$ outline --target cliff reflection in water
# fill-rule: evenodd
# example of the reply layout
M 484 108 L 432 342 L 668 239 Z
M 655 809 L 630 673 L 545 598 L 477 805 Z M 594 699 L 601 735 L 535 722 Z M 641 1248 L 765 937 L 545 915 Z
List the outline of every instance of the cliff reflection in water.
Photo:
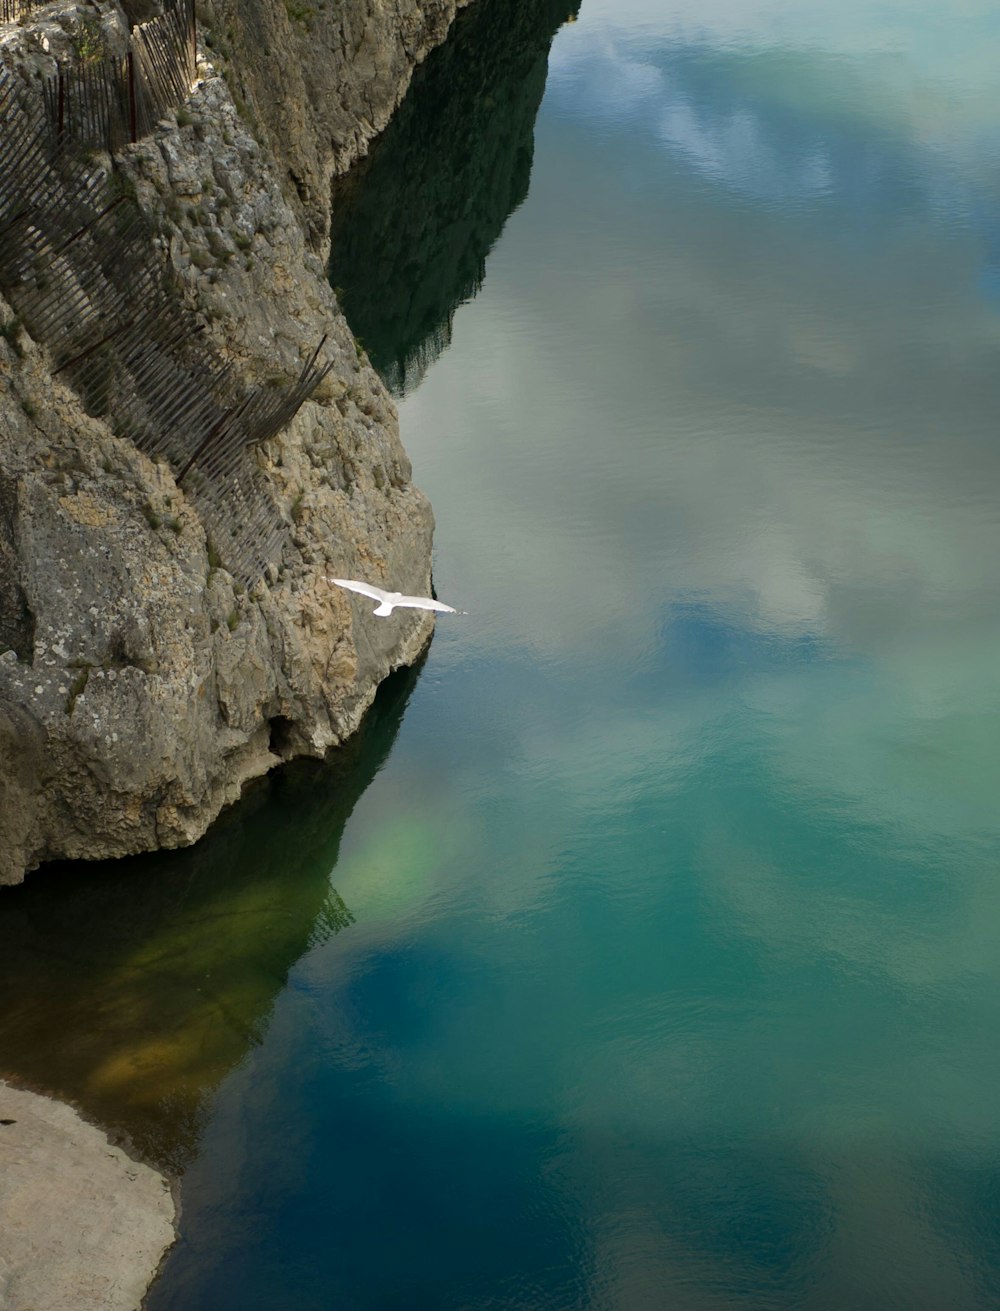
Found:
M 262 1036 L 274 1000 L 303 952 L 353 922 L 351 914 L 329 883 L 346 819 L 392 748 L 418 669 L 388 679 L 358 734 L 325 762 L 299 762 L 260 782 L 192 849 L 123 861 L 50 867 L 0 898 L 0 1073 L 69 1099 L 106 1128 L 127 1134 L 141 1153 L 167 1169 L 182 1169 L 195 1143 L 208 1095 Z
M 459 15 L 449 38 L 416 73 L 408 95 L 372 151 L 334 190 L 330 276 L 351 326 L 390 389 L 400 396 L 413 388 L 450 341 L 454 308 L 477 292 L 484 278 L 485 260 L 509 216 L 527 196 L 532 164 L 534 124 L 545 88 L 549 47 L 559 26 L 577 13 L 580 0 L 510 0 L 473 7 Z

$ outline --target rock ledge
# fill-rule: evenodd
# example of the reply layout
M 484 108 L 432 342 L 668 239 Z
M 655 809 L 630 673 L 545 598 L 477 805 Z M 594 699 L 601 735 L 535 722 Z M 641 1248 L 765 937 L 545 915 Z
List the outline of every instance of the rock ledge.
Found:
M 0 1305 L 7 1311 L 136 1311 L 167 1249 L 174 1241 L 175 1206 L 168 1182 L 152 1169 L 131 1159 L 98 1129 L 82 1120 L 70 1107 L 0 1082 Z

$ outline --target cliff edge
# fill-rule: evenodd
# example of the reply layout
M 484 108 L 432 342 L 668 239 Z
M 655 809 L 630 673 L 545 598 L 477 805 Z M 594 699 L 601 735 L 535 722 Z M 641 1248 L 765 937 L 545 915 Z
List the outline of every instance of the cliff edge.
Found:
M 200 17 L 198 78 L 186 102 L 142 140 L 99 164 L 140 207 L 154 248 L 210 346 L 248 387 L 292 380 L 321 337 L 332 370 L 283 431 L 255 452 L 260 474 L 289 535 L 279 559 L 247 590 L 227 572 L 193 503 L 166 462 L 149 458 L 117 432 L 114 413 L 95 417 L 0 297 L 0 883 L 13 883 L 46 859 L 114 856 L 193 842 L 249 779 L 298 754 L 320 755 L 353 732 L 386 674 L 418 657 L 433 631 L 429 614 L 397 611 L 385 622 L 328 580 L 330 576 L 363 577 L 415 593 L 429 589 L 433 516 L 413 483 L 391 400 L 349 331 L 326 279 L 330 179 L 363 151 L 402 97 L 414 66 L 448 30 L 456 0 L 385 4 L 349 0 L 330 13 L 262 0 L 218 1 Z M 0 60 L 29 78 L 80 52 L 81 32 L 93 34 L 93 7 L 62 4 L 39 8 L 28 25 L 0 27 Z M 97 38 L 112 44 L 128 26 L 119 8 L 104 4 Z

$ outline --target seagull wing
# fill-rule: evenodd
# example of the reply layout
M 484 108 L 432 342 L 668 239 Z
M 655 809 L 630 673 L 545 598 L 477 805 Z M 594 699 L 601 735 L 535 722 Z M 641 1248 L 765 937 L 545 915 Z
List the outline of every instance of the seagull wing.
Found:
M 327 580 L 344 588 L 382 602 L 386 599 L 387 593 L 378 587 L 361 581 L 332 578 Z
M 431 598 L 408 596 L 403 595 L 394 604 L 398 607 L 418 608 L 450 613 L 459 613 L 454 608 Z

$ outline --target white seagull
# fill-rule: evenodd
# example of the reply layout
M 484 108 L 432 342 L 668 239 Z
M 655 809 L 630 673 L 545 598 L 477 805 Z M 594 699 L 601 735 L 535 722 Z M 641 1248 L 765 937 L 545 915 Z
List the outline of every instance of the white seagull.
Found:
M 358 593 L 381 602 L 372 614 L 382 617 L 390 615 L 394 607 L 409 607 L 451 613 L 464 613 L 432 598 L 409 596 L 393 591 L 388 591 L 362 581 L 332 578 L 326 580 L 341 587 Z

